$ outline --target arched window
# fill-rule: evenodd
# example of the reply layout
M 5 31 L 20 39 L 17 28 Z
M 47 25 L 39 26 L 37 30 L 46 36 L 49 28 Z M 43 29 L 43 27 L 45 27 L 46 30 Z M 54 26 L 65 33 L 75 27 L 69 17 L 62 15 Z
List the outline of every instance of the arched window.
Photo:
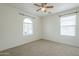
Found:
M 33 26 L 32 22 L 30 18 L 25 18 L 23 22 L 23 32 L 24 36 L 27 35 L 32 35 L 33 33 Z

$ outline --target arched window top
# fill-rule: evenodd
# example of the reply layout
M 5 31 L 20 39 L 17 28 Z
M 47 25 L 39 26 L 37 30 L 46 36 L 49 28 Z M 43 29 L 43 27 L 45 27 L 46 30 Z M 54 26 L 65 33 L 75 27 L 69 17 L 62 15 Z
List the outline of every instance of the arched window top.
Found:
M 31 19 L 29 18 L 25 18 L 24 21 L 26 23 L 32 23 Z

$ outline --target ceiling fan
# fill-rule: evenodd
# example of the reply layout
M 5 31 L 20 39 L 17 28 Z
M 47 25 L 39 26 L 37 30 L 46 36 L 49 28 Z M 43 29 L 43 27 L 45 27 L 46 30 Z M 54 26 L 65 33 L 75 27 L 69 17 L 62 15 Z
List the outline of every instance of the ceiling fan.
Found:
M 47 12 L 48 7 L 49 8 L 53 8 L 55 6 L 48 6 L 47 3 L 41 3 L 41 5 L 39 5 L 35 3 L 34 5 L 40 8 L 35 11 L 40 11 Z

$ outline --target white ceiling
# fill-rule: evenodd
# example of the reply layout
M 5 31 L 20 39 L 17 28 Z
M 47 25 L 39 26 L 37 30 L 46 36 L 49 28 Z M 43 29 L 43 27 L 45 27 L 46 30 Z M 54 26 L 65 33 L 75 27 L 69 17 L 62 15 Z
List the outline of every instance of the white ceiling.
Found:
M 72 8 L 79 7 L 79 3 L 48 3 L 48 5 L 51 5 L 55 7 L 47 10 L 49 11 L 47 13 L 39 12 L 41 11 L 38 12 L 35 10 L 40 9 L 36 6 L 32 4 L 34 3 L 9 3 L 8 5 L 21 9 L 24 11 L 25 11 L 37 16 L 44 16 L 56 13 L 67 10 Z

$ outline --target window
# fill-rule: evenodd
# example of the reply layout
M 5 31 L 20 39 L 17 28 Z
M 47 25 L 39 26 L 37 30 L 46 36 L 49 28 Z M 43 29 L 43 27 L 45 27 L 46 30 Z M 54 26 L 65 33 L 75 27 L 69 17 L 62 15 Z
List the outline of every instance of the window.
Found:
M 29 18 L 25 18 L 23 22 L 23 34 L 26 35 L 32 35 L 33 33 L 33 28 L 32 24 L 33 26 L 31 19 Z
M 71 36 L 75 36 L 75 34 L 76 30 L 75 32 L 76 26 L 76 15 L 74 13 L 73 15 L 69 15 L 63 16 L 60 18 L 60 34 L 62 35 Z

